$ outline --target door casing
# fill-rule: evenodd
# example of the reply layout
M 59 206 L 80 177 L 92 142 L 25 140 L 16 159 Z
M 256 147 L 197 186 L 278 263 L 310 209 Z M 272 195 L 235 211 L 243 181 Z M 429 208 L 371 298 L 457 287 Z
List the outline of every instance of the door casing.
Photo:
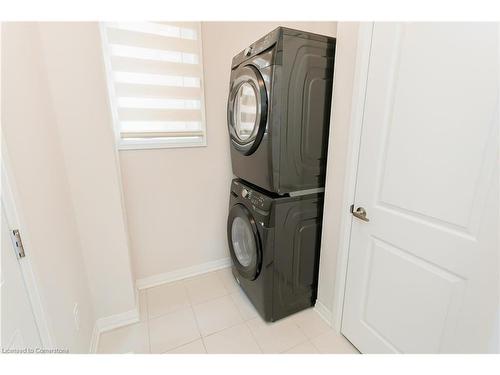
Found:
M 351 102 L 351 109 L 345 174 L 341 213 L 340 228 L 337 257 L 336 276 L 334 288 L 334 298 L 330 321 L 335 331 L 340 334 L 344 301 L 344 293 L 346 284 L 347 268 L 352 220 L 352 216 L 350 212 L 350 205 L 354 202 L 357 177 L 358 163 L 360 151 L 363 120 L 364 107 L 370 55 L 372 35 L 374 22 L 361 22 L 359 26 L 355 66 L 353 88 L 353 92 Z
M 2 183 L 1 202 L 5 210 L 9 224 L 20 231 L 22 238 L 25 255 L 19 262 L 22 275 L 24 279 L 29 298 L 33 311 L 34 318 L 39 331 L 40 338 L 43 348 L 51 348 L 55 347 L 52 333 L 49 326 L 41 297 L 39 284 L 36 277 L 36 273 L 32 264 L 30 255 L 32 246 L 30 237 L 25 225 L 24 226 L 23 218 L 16 204 L 18 195 L 10 166 L 6 142 L 2 138 L 2 145 L 1 178 Z

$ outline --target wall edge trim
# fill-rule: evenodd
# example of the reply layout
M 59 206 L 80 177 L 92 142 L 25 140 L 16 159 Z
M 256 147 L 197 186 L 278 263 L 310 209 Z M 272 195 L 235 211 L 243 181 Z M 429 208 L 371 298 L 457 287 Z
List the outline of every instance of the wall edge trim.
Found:
M 326 307 L 323 303 L 317 300 L 315 304 L 314 309 L 318 314 L 328 325 L 332 327 L 333 325 L 333 314 L 331 310 Z
M 121 313 L 97 319 L 94 326 L 92 333 L 90 344 L 89 353 L 97 353 L 99 343 L 100 335 L 105 332 L 108 331 L 125 326 L 136 323 L 140 321 L 139 312 L 137 307 L 127 311 Z

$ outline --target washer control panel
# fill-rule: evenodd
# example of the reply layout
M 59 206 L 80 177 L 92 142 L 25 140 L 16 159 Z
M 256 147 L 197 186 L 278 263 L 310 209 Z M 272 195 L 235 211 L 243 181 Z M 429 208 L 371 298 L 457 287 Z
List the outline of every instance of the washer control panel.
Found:
M 251 203 L 252 205 L 261 209 L 266 209 L 266 201 L 265 197 L 258 193 L 254 191 L 249 191 L 246 197 Z
M 234 186 L 233 190 L 236 194 L 241 196 L 244 200 L 250 203 L 254 208 L 262 210 L 268 210 L 271 204 L 272 198 L 268 197 L 265 195 L 252 189 L 242 185 L 238 182 L 234 182 Z

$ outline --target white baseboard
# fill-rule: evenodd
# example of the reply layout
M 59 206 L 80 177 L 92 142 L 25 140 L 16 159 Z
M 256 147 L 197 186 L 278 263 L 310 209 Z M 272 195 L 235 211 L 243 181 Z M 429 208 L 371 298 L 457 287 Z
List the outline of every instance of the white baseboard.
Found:
M 97 330 L 98 328 L 99 333 L 105 332 L 116 328 L 135 323 L 139 321 L 139 312 L 137 308 L 121 313 L 106 317 L 98 319 L 96 322 Z
M 101 318 L 97 320 L 94 326 L 91 339 L 89 353 L 96 353 L 98 347 L 100 335 L 104 332 L 117 328 L 139 322 L 139 312 L 137 307 L 133 309 L 125 312 L 106 317 Z
M 320 316 L 328 325 L 333 326 L 333 315 L 331 311 L 322 303 L 318 300 L 317 299 L 314 308 L 315 310 Z
M 205 263 L 173 271 L 155 275 L 136 280 L 136 288 L 140 290 L 160 285 L 166 283 L 176 281 L 210 272 L 220 269 L 230 267 L 231 265 L 231 259 L 229 257 Z

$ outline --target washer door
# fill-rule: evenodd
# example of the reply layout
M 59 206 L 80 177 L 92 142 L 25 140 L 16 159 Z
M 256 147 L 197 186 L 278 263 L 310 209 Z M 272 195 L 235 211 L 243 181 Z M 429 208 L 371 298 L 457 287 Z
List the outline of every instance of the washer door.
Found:
M 229 93 L 227 113 L 229 130 L 232 146 L 245 155 L 250 155 L 257 149 L 264 134 L 267 121 L 267 116 L 268 100 L 264 81 L 258 70 L 253 65 L 248 65 L 237 68 L 234 78 L 231 83 Z
M 248 209 L 240 203 L 232 207 L 229 213 L 227 228 L 228 241 L 231 256 L 234 264 L 240 275 L 245 278 L 251 280 L 255 280 L 259 275 L 262 263 L 262 251 L 261 244 L 255 220 Z

